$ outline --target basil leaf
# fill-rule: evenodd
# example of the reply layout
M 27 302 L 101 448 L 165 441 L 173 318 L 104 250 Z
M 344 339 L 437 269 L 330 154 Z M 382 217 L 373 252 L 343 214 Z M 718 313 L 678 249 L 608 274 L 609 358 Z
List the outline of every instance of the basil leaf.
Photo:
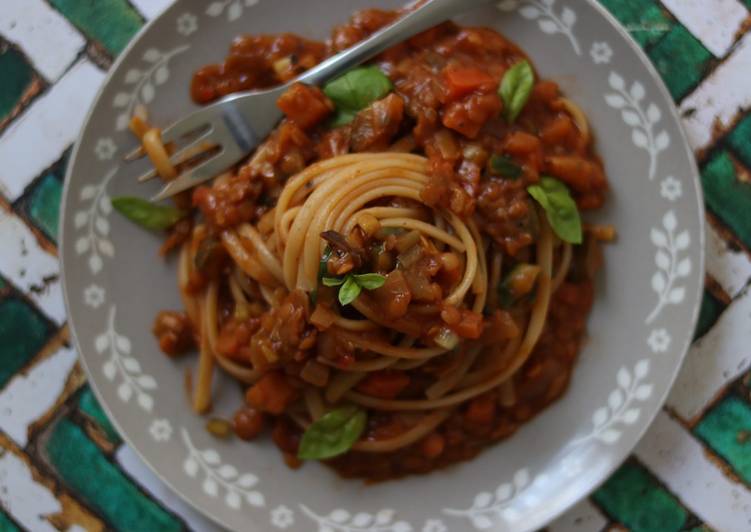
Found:
M 328 123 L 328 127 L 335 128 L 344 125 L 348 124 L 353 121 L 357 113 L 354 111 L 341 109 L 337 109 L 336 113 L 333 117 Z
M 563 240 L 572 244 L 582 244 L 582 228 L 581 219 L 575 202 L 565 184 L 551 177 L 541 177 L 540 183 L 527 187 L 529 194 L 542 206 L 545 211 L 547 219 L 556 235 Z
M 325 94 L 332 100 L 336 107 L 337 113 L 331 124 L 334 127 L 349 123 L 353 120 L 357 112 L 366 107 L 374 101 L 384 97 L 393 89 L 393 85 L 387 76 L 376 66 L 355 68 L 325 84 L 323 89 Z
M 162 230 L 167 229 L 186 216 L 185 212 L 170 206 L 156 205 L 146 200 L 135 197 L 119 197 L 111 199 L 111 203 L 114 209 L 133 222 L 146 228 L 152 230 Z
M 522 169 L 519 165 L 515 164 L 509 155 L 501 155 L 493 154 L 489 161 L 490 168 L 493 174 L 512 179 L 516 179 L 522 175 Z
M 531 66 L 528 61 L 524 60 L 517 63 L 505 73 L 499 88 L 499 94 L 504 104 L 504 111 L 507 122 L 513 123 L 526 104 L 530 96 L 534 83 L 534 73 Z
M 298 458 L 308 460 L 318 460 L 330 458 L 347 452 L 360 437 L 366 426 L 367 416 L 364 410 L 352 405 L 348 405 L 330 411 L 309 426 L 303 435 L 298 451 Z
M 352 275 L 347 275 L 343 284 L 339 290 L 338 295 L 338 299 L 341 305 L 345 306 L 353 302 L 361 294 L 361 288 Z
M 370 273 L 366 274 L 354 275 L 355 280 L 359 286 L 368 290 L 373 290 L 378 288 L 384 285 L 386 279 L 385 276 L 375 273 Z
M 345 279 L 343 278 L 327 277 L 323 277 L 322 280 L 322 284 L 323 284 L 328 287 L 333 287 L 342 285 L 345 281 Z

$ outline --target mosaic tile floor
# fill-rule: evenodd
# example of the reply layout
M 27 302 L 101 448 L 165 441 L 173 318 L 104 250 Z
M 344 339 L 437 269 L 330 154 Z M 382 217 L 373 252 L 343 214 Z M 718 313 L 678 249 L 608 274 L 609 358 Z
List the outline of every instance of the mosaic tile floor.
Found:
M 0 320 L 0 531 L 99 530 L 147 531 L 217 529 L 166 489 L 119 438 L 95 399 L 68 341 L 56 253 L 59 205 L 67 156 L 90 102 L 114 58 L 146 21 L 160 12 L 172 0 L 2 0 L 0 14 Z M 705 295 L 695 342 L 666 407 L 632 457 L 595 494 L 549 527 L 551 532 L 617 530 L 668 532 L 712 530 L 735 532 L 751 530 L 751 302 L 748 282 L 751 276 L 751 112 L 751 14 L 751 0 L 600 0 L 632 34 L 656 65 L 680 109 L 701 170 L 708 209 L 708 270 Z

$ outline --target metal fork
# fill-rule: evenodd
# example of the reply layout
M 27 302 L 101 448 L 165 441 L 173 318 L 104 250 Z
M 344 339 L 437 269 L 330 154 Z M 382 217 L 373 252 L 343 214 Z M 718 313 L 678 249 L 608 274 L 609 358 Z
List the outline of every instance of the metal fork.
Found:
M 459 13 L 494 0 L 429 0 L 428 2 L 354 46 L 331 57 L 302 74 L 294 80 L 274 89 L 233 94 L 198 110 L 186 117 L 173 123 L 162 130 L 162 141 L 166 144 L 174 143 L 177 148 L 170 157 L 174 165 L 203 154 L 207 156 L 198 164 L 165 185 L 151 201 L 159 201 L 196 186 L 218 175 L 248 155 L 269 133 L 283 116 L 276 104 L 277 99 L 294 82 L 317 85 L 362 63 L 403 40 L 440 23 Z M 143 181 L 156 175 L 153 170 L 138 179 Z M 138 159 L 142 153 L 133 152 L 126 160 Z

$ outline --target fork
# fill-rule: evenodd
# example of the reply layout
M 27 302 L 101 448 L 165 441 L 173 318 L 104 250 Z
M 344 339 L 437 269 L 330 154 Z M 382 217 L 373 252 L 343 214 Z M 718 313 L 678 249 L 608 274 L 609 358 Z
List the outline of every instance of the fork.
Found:
M 294 82 L 318 85 L 364 62 L 403 40 L 432 27 L 467 9 L 468 4 L 473 8 L 494 0 L 429 0 L 428 2 L 350 48 L 325 60 L 288 83 L 269 90 L 237 93 L 202 108 L 164 128 L 161 133 L 163 143 L 179 146 L 169 159 L 175 165 L 204 155 L 201 162 L 165 185 L 151 200 L 160 201 L 212 179 L 247 156 L 270 132 L 283 116 L 275 103 L 279 97 Z M 125 160 L 133 160 L 143 156 L 143 152 L 137 150 L 129 155 Z M 138 181 L 144 181 L 156 175 L 153 170 L 140 177 Z

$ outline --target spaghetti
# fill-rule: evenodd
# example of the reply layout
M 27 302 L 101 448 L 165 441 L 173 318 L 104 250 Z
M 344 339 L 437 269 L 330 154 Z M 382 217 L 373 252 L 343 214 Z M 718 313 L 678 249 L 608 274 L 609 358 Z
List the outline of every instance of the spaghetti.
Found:
M 473 456 L 483 447 L 510 434 L 564 391 L 581 343 L 592 298 L 592 276 L 601 259 L 596 243 L 613 230 L 580 225 L 578 211 L 601 207 L 608 189 L 584 113 L 549 81 L 535 80 L 512 124 L 502 111 L 512 105 L 498 89 L 510 71 L 531 67 L 520 50 L 493 31 L 443 24 L 385 53 L 377 62 L 379 69 L 358 74 L 387 87 L 339 125 L 342 110 L 341 91 L 294 85 L 278 101 L 286 117 L 246 163 L 177 201 L 192 204 L 200 214 L 185 230 L 171 232 L 168 242 L 179 247 L 178 280 L 185 312 L 162 312 L 154 327 L 163 351 L 174 356 L 194 342 L 200 353 L 191 391 L 192 407 L 201 415 L 211 409 L 215 370 L 226 372 L 247 388 L 246 401 L 234 419 L 237 435 L 252 440 L 271 422 L 272 436 L 290 465 L 297 466 L 300 458 L 324 458 L 343 475 L 379 479 L 424 472 Z M 208 102 L 232 91 L 270 86 L 287 80 L 394 19 L 396 13 L 373 10 L 358 13 L 326 46 L 289 35 L 237 39 L 225 64 L 206 67 L 195 75 L 191 91 L 196 102 Z M 168 180 L 178 175 L 182 163 L 173 164 L 159 134 L 140 110 L 131 125 L 160 176 Z

